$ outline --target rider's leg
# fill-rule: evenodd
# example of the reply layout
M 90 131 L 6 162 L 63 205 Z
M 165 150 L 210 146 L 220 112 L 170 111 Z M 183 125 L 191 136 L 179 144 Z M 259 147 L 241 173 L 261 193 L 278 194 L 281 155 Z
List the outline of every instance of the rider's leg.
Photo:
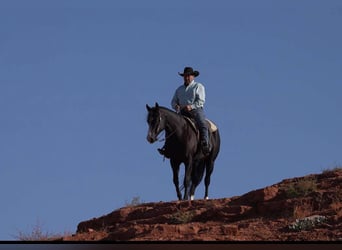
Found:
M 208 128 L 203 108 L 199 108 L 191 111 L 191 113 L 195 120 L 200 131 L 201 137 L 201 144 L 202 148 L 204 151 L 204 153 L 208 153 L 209 149 L 209 143 Z

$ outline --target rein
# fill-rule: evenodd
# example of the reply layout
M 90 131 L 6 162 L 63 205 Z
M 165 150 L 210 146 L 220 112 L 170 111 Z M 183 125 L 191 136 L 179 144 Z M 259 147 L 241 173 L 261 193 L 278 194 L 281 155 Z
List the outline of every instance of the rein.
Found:
M 163 139 L 158 139 L 159 142 L 161 142 L 165 141 L 173 135 L 176 131 L 175 129 L 173 132 L 168 135 L 168 136 Z

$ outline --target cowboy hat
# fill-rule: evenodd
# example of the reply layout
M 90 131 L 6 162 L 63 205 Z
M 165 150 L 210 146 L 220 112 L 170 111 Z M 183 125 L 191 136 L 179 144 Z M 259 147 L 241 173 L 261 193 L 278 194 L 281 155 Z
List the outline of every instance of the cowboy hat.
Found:
M 199 75 L 199 71 L 194 70 L 196 71 L 194 71 L 192 67 L 185 67 L 183 73 L 178 72 L 180 73 L 177 73 L 181 76 L 190 75 L 192 75 L 196 77 Z

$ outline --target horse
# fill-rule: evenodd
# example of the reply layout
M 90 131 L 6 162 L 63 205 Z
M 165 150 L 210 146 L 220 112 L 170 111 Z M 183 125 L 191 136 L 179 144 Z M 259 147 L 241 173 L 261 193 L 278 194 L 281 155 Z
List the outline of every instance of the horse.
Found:
M 210 150 L 209 154 L 204 155 L 199 144 L 199 138 L 197 129 L 184 116 L 169 109 L 161 106 L 156 101 L 155 107 L 151 107 L 146 103 L 146 108 L 148 112 L 147 119 L 148 126 L 147 141 L 152 144 L 157 141 L 160 133 L 165 130 L 165 157 L 170 159 L 170 163 L 173 173 L 173 182 L 175 186 L 178 199 L 182 201 L 182 194 L 179 185 L 179 180 L 178 178 L 180 166 L 183 163 L 185 167 L 185 174 L 183 183 L 184 191 L 183 199 L 188 201 L 190 193 L 190 199 L 193 200 L 195 191 L 196 188 L 201 181 L 204 175 L 204 171 L 206 172 L 205 181 L 205 192 L 204 199 L 209 199 L 208 192 L 211 177 L 214 167 L 214 163 L 220 150 L 220 137 L 218 128 L 215 132 L 209 132 L 209 138 Z M 190 183 L 191 184 L 190 191 L 189 189 Z

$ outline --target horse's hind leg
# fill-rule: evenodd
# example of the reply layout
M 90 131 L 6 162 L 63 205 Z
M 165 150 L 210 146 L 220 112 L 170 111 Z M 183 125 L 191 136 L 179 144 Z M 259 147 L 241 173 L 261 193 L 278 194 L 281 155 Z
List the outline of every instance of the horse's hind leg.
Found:
M 214 165 L 214 161 L 210 159 L 209 159 L 206 165 L 206 174 L 204 182 L 205 182 L 205 194 L 204 199 L 209 199 L 208 192 L 209 194 L 209 188 L 211 177 L 212 171 L 213 173 Z
M 179 177 L 179 171 L 180 163 L 176 162 L 172 160 L 170 161 L 173 173 L 173 182 L 175 186 L 178 199 L 181 200 L 182 198 L 181 192 L 179 186 L 179 180 L 178 175 Z
M 196 161 L 196 165 L 195 163 L 192 170 L 191 184 L 190 193 L 190 199 L 193 200 L 194 200 L 194 197 L 195 191 L 197 187 L 201 181 L 203 177 L 204 171 L 205 166 L 204 161 Z

